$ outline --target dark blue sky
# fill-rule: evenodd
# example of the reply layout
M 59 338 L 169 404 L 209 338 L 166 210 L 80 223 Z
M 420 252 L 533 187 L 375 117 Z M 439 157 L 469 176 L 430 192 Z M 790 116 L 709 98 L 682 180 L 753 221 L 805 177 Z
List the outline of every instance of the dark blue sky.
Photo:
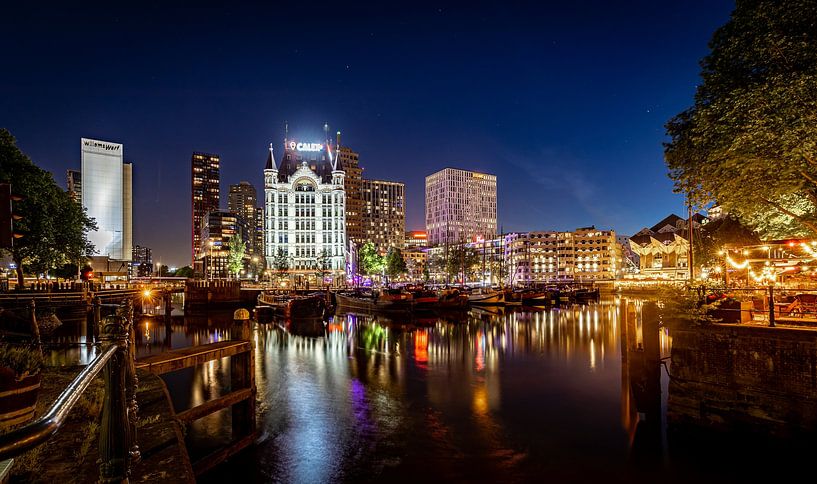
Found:
M 423 177 L 447 165 L 498 174 L 500 223 L 505 230 L 570 229 L 593 224 L 629 235 L 672 212 L 683 213 L 683 199 L 673 193 L 662 158 L 663 124 L 691 103 L 699 71 L 698 63 L 714 30 L 727 21 L 733 1 L 699 1 L 646 1 L 500 2 L 462 6 L 408 2 L 402 5 L 352 6 L 351 2 L 265 7 L 170 8 L 154 3 L 131 9 L 102 6 L 91 9 L 49 8 L 40 4 L 27 11 L 4 10 L 0 31 L 4 54 L 0 86 L 0 125 L 14 133 L 22 150 L 65 185 L 65 169 L 79 166 L 81 136 L 121 142 L 134 166 L 134 242 L 154 249 L 154 259 L 173 265 L 190 263 L 190 153 L 195 150 L 221 154 L 223 204 L 229 184 L 247 179 L 260 188 L 267 143 L 282 141 L 284 120 L 289 120 L 292 137 L 320 140 L 323 122 L 343 132 L 343 142 L 358 151 L 367 177 L 404 181 L 407 193 L 407 229 L 423 228 Z

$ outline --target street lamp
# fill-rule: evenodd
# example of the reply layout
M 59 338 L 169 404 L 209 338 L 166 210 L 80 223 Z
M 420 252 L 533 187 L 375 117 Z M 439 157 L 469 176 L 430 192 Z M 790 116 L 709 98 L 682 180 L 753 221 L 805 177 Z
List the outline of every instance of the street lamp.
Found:
M 212 239 L 208 241 L 210 256 L 208 264 L 208 271 L 210 275 L 210 280 L 214 279 L 213 256 L 213 252 L 214 242 Z

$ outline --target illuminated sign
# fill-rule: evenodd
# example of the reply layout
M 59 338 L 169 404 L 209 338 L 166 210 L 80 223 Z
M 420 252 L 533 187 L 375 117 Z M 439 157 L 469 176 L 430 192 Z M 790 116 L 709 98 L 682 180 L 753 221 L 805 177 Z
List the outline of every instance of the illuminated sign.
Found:
M 291 141 L 293 142 L 289 142 L 289 149 L 297 151 L 306 151 L 310 152 L 321 151 L 324 145 L 320 143 L 303 143 L 297 142 Z

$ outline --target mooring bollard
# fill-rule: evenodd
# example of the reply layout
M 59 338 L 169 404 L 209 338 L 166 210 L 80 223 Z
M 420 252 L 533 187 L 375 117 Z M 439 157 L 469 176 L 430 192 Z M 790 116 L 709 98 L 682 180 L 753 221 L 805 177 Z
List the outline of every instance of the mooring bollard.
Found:
M 247 436 L 255 431 L 255 405 L 254 358 L 252 347 L 248 352 L 231 356 L 231 387 L 233 392 L 238 389 L 249 388 L 253 390 L 253 395 L 249 398 L 232 406 L 232 434 L 234 441 Z M 233 325 L 231 329 L 231 340 L 242 340 L 252 342 L 252 337 L 249 311 L 243 308 L 235 311 Z

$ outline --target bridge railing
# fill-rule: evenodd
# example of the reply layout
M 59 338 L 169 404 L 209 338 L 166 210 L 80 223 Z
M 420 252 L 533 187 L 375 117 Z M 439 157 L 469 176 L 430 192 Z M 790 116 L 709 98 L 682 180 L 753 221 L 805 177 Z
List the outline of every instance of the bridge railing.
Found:
M 126 482 L 130 471 L 130 466 L 140 459 L 136 430 L 137 417 L 136 392 L 137 382 L 134 364 L 133 311 L 132 301 L 128 300 L 117 308 L 116 313 L 104 318 L 101 331 L 102 351 L 73 380 L 62 392 L 44 415 L 27 425 L 0 436 L 0 459 L 12 458 L 44 443 L 63 426 L 69 413 L 89 385 L 101 372 L 104 376 L 105 393 L 102 411 L 102 421 L 99 432 L 100 482 Z

